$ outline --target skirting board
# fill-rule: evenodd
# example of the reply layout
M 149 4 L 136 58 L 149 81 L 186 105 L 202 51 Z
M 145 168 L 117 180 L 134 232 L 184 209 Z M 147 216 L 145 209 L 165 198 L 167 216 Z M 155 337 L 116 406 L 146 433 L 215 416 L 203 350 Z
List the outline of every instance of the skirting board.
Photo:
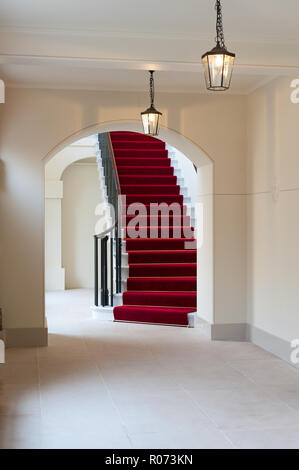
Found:
M 5 346 L 9 348 L 12 347 L 42 347 L 48 345 L 48 328 L 8 328 L 4 330 L 5 338 Z
M 248 340 L 265 350 L 273 354 L 291 365 L 299 370 L 299 364 L 295 364 L 291 362 L 291 354 L 293 350 L 289 342 L 256 327 L 248 325 L 247 327 L 248 333 Z
M 289 342 L 256 327 L 246 324 L 211 324 L 205 320 L 197 317 L 197 327 L 201 328 L 205 335 L 209 337 L 211 340 L 228 341 L 248 341 L 258 346 L 268 352 L 283 360 L 299 370 L 299 364 L 295 364 L 291 362 L 291 353 L 293 351 Z
M 246 323 L 224 324 L 211 324 L 205 320 L 198 317 L 197 320 L 197 327 L 201 328 L 205 334 L 212 340 L 227 341 L 248 341 L 248 331 L 247 327 L 248 327 Z
M 215 324 L 211 325 L 211 340 L 234 341 L 248 341 L 248 337 L 247 324 L 245 323 L 237 323 L 233 324 Z

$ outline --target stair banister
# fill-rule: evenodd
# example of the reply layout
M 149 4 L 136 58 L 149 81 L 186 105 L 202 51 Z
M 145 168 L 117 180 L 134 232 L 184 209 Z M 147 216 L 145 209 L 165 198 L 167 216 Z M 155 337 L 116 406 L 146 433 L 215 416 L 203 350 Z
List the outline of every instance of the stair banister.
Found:
M 99 148 L 101 152 L 101 158 L 108 201 L 114 207 L 114 220 L 112 226 L 100 233 L 94 235 L 94 300 L 95 306 L 99 306 L 99 289 L 98 240 L 101 240 L 101 305 L 104 307 L 108 305 L 110 296 L 110 305 L 113 306 L 114 283 L 114 251 L 115 253 L 116 277 L 115 281 L 116 293 L 121 293 L 121 228 L 118 223 L 121 208 L 119 205 L 121 191 L 112 143 L 111 143 L 110 133 L 98 134 Z M 108 286 L 108 246 L 110 246 L 110 289 Z

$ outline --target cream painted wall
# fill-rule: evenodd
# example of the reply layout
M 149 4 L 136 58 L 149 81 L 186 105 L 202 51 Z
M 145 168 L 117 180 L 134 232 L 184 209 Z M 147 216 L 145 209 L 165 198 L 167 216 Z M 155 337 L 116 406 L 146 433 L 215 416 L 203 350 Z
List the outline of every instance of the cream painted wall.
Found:
M 52 197 L 46 197 L 45 200 L 45 287 L 47 291 L 65 290 L 65 271 L 62 265 L 62 245 L 61 210 L 61 204 L 62 198 Z M 55 193 L 54 196 L 58 196 Z
M 42 327 L 44 323 L 44 274 L 43 250 L 44 190 L 43 186 L 46 157 L 57 145 L 57 150 L 63 148 L 62 142 L 82 130 L 99 124 L 125 120 L 135 122 L 148 102 L 148 94 L 121 92 L 100 92 L 68 90 L 24 89 L 8 89 L 6 103 L 0 110 L 0 153 L 2 172 L 1 217 L 1 289 L 0 293 L 4 316 L 4 328 L 15 328 Z M 214 224 L 216 236 L 214 250 L 215 281 L 213 321 L 222 323 L 243 321 L 245 313 L 244 284 L 245 272 L 244 214 L 246 206 L 244 197 L 245 187 L 246 113 L 246 101 L 245 97 L 222 94 L 213 95 L 157 93 L 156 100 L 163 114 L 162 125 L 181 134 L 204 150 L 214 162 L 215 217 Z M 201 151 L 193 159 L 195 164 L 200 167 Z M 169 142 L 180 149 L 175 142 Z M 227 220 L 230 225 L 227 230 Z
M 279 79 L 250 96 L 248 100 L 248 159 L 247 163 L 248 185 L 248 252 L 247 256 L 248 266 L 248 322 L 260 330 L 288 341 L 299 337 L 299 291 L 298 287 L 299 271 L 299 217 L 298 213 L 299 201 L 299 167 L 298 148 L 299 104 L 292 104 L 290 98 L 291 90 L 291 79 Z
M 79 288 L 93 288 L 93 238 L 97 217 L 95 213 L 96 206 L 103 201 L 103 193 L 100 184 L 98 170 L 96 162 L 93 163 L 76 163 L 69 166 L 64 172 L 62 177 L 64 189 L 64 196 L 62 200 L 62 262 L 65 272 L 66 289 Z

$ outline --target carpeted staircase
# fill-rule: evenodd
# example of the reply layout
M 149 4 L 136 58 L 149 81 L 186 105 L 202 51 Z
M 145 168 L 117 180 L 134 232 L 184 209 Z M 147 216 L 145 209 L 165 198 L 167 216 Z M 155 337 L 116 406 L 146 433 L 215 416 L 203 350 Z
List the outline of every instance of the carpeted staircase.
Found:
M 185 242 L 193 240 L 190 216 L 188 216 L 176 177 L 165 147 L 165 143 L 155 138 L 132 132 L 110 132 L 122 194 L 126 194 L 126 205 L 137 202 L 142 203 L 146 206 L 148 215 L 140 217 L 140 226 L 147 227 L 147 236 L 150 237 L 150 223 L 153 216 L 149 215 L 150 203 L 163 203 L 170 204 L 174 202 L 180 204 L 182 209 L 182 215 L 175 216 L 169 215 L 169 238 L 161 238 L 161 226 L 167 222 L 168 217 L 162 216 L 154 217 L 158 238 L 125 238 L 125 250 L 128 254 L 129 275 L 127 281 L 127 290 L 123 294 L 123 305 L 114 308 L 114 320 L 120 321 L 165 324 L 170 325 L 189 326 L 188 314 L 196 311 L 196 249 L 186 249 Z M 124 215 L 126 229 L 138 213 L 134 215 Z M 187 228 L 191 233 L 188 238 L 183 238 Z M 177 237 L 178 232 L 182 238 L 173 238 L 173 231 Z

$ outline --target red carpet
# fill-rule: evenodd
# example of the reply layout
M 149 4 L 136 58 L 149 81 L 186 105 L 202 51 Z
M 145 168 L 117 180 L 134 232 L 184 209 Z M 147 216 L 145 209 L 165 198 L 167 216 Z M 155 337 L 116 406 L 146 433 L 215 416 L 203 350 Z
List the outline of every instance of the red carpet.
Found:
M 127 209 L 130 204 L 139 202 L 146 206 L 148 215 L 138 217 L 139 226 L 135 227 L 136 215 L 123 215 L 123 221 L 126 231 L 124 249 L 128 253 L 129 275 L 127 282 L 127 291 L 123 293 L 123 305 L 114 308 L 114 317 L 116 321 L 123 321 L 188 326 L 188 313 L 196 311 L 196 249 L 185 249 L 185 241 L 193 241 L 193 234 L 190 222 L 190 217 L 186 215 L 186 208 L 183 204 L 183 198 L 170 160 L 164 142 L 146 135 L 129 132 L 111 132 L 110 136 L 112 141 L 122 194 L 126 195 Z M 181 215 L 149 215 L 150 203 L 157 203 L 175 204 L 182 210 Z M 137 230 L 146 227 L 146 231 L 143 230 L 142 238 L 130 238 L 127 231 L 133 226 Z M 156 238 L 146 238 L 154 234 Z M 169 226 L 169 231 L 164 228 Z

